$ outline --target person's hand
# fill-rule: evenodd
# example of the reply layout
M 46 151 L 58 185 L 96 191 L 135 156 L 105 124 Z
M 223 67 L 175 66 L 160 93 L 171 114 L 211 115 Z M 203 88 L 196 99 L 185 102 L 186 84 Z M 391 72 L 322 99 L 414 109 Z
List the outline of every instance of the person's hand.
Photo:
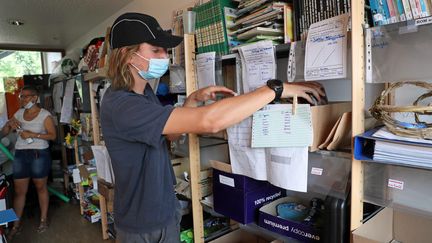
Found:
M 198 102 L 205 102 L 209 100 L 216 100 L 216 94 L 219 93 L 224 94 L 224 96 L 234 96 L 237 94 L 233 91 L 223 86 L 207 86 L 209 87 L 202 88 L 194 92 L 194 100 Z
M 283 92 L 281 98 L 290 98 L 295 96 L 304 98 L 306 100 L 311 104 L 315 103 L 314 102 L 311 97 L 312 94 L 319 103 L 323 97 L 324 98 L 326 94 L 325 95 L 324 89 L 320 83 L 311 81 L 309 82 L 292 82 L 290 83 L 284 82 L 284 87 Z
M 32 138 L 34 134 L 35 133 L 25 130 L 19 133 L 19 134 L 22 139 Z
M 6 125 L 10 127 L 11 129 L 15 130 L 20 128 L 21 124 L 15 117 L 13 117 L 8 121 L 7 121 Z

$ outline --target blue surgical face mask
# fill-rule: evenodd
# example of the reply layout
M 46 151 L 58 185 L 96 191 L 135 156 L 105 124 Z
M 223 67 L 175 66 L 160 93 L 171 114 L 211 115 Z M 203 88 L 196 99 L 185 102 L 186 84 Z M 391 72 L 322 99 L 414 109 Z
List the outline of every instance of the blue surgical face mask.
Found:
M 140 77 L 146 80 L 155 79 L 157 79 L 164 75 L 167 71 L 169 66 L 169 60 L 168 58 L 158 59 L 153 58 L 149 59 L 146 58 L 137 53 L 134 53 L 138 56 L 149 62 L 148 69 L 148 71 L 141 70 L 136 67 L 135 65 L 131 64 L 132 66 L 138 70 L 138 75 L 139 73 Z
M 29 101 L 25 106 L 24 104 L 24 109 L 29 109 L 33 107 L 34 103 L 31 101 Z

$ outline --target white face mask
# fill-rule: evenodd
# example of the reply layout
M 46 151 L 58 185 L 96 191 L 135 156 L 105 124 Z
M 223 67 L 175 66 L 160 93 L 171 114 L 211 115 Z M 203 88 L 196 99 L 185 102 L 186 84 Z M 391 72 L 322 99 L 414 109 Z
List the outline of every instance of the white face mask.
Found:
M 29 101 L 24 107 L 25 109 L 29 109 L 32 108 L 35 103 L 34 103 L 31 101 Z

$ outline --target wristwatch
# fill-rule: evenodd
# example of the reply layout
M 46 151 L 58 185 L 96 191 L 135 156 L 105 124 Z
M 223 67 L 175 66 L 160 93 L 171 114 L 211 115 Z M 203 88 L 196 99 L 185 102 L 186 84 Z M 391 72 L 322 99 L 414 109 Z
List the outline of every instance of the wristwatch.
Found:
M 280 100 L 283 90 L 283 82 L 281 80 L 275 79 L 271 79 L 266 82 L 267 86 L 275 92 L 275 97 L 273 101 L 273 102 L 278 101 Z

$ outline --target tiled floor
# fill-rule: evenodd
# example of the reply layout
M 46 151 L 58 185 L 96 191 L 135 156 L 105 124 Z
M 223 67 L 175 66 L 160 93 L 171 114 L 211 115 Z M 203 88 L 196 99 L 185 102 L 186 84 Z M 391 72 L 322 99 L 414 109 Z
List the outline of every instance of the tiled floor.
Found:
M 48 230 L 42 233 L 37 233 L 36 230 L 39 220 L 39 214 L 37 206 L 34 207 L 27 210 L 23 217 L 23 230 L 19 235 L 15 236 L 13 240 L 8 243 L 56 243 L 60 242 L 65 243 L 103 243 L 114 243 L 114 240 L 102 240 L 101 223 L 96 223 L 92 224 L 81 216 L 80 213 L 79 205 L 71 202 L 65 203 L 52 196 L 49 211 L 49 220 L 50 224 Z

